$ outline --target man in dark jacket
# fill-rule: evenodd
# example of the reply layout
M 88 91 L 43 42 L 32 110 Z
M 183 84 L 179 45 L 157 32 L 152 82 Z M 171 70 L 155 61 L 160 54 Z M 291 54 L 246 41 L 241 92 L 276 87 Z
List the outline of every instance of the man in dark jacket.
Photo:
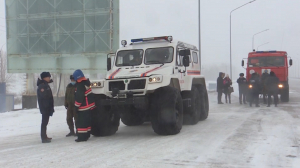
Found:
M 74 131 L 74 126 L 73 117 L 75 121 L 75 127 L 77 124 L 77 115 L 75 109 L 75 97 L 76 81 L 74 79 L 73 75 L 70 76 L 71 84 L 70 82 L 66 88 L 65 99 L 65 104 L 64 102 L 65 107 L 67 110 L 67 116 L 66 120 L 70 130 L 70 133 L 66 135 L 66 137 L 73 136 L 75 136 L 76 135 Z
M 218 104 L 223 104 L 221 100 L 222 99 L 222 95 L 224 87 L 223 83 L 223 79 L 225 75 L 223 72 L 219 72 L 219 77 L 217 79 L 217 85 L 218 99 Z
M 75 108 L 77 113 L 78 119 L 77 127 L 78 137 L 75 141 L 78 142 L 86 141 L 88 140 L 90 136 L 91 126 L 91 112 L 95 107 L 95 103 L 90 86 L 90 80 L 86 79 L 82 71 L 80 70 L 76 70 L 73 74 L 73 76 L 76 81 L 76 85 L 75 104 Z
M 245 77 L 244 78 L 244 73 L 240 73 L 240 77 L 237 80 L 237 81 L 239 88 L 239 100 L 241 105 L 243 101 L 244 104 L 246 104 L 246 99 L 247 85 L 247 81 Z
M 262 87 L 263 99 L 265 105 L 267 103 L 266 98 L 267 92 L 266 83 L 265 85 L 266 81 L 266 80 L 269 76 L 268 70 L 264 70 L 264 72 L 261 77 L 261 83 Z
M 50 73 L 48 72 L 42 72 L 40 76 L 42 80 L 38 79 L 37 84 L 38 87 L 37 92 L 38 102 L 41 115 L 42 114 L 41 133 L 41 137 L 42 143 L 50 143 L 52 138 L 47 137 L 47 132 L 46 134 L 47 126 L 49 121 L 49 117 L 53 115 L 54 111 L 54 104 L 52 92 L 50 87 L 48 84 L 52 82 Z
M 255 72 L 253 73 L 252 74 L 249 82 L 250 84 L 250 86 L 249 86 L 251 90 L 250 91 L 250 107 L 252 107 L 252 103 L 255 102 L 256 106 L 256 107 L 260 107 L 259 104 L 259 96 L 260 84 L 260 80 L 259 75 Z
M 267 91 L 268 97 L 268 106 L 266 107 L 270 107 L 271 101 L 271 96 L 275 97 L 274 98 L 274 102 L 276 108 L 277 107 L 278 101 L 278 89 L 279 81 L 278 76 L 277 78 L 275 74 L 272 70 L 270 73 L 270 75 L 266 80 Z

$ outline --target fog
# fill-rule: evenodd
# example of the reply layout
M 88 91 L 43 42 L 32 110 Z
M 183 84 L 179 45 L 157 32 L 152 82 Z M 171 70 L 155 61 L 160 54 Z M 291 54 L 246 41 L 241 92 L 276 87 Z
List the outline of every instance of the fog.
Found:
M 247 53 L 252 50 L 252 36 L 256 33 L 269 28 L 270 30 L 255 36 L 255 50 L 260 44 L 269 43 L 260 47 L 259 50 L 285 50 L 294 59 L 294 65 L 290 70 L 290 76 L 295 77 L 299 77 L 300 39 L 300 16 L 297 11 L 300 6 L 300 1 L 290 0 L 258 0 L 237 10 L 232 13 L 232 50 L 233 76 L 237 77 L 238 73 L 246 71 L 241 66 L 241 59 L 247 57 Z M 133 38 L 137 38 L 166 35 L 172 35 L 175 40 L 179 40 L 199 46 L 198 45 L 198 0 L 180 0 L 153 0 L 149 1 L 143 0 L 120 0 L 120 40 L 124 39 L 129 40 Z M 218 75 L 215 71 L 222 71 L 226 73 L 230 73 L 229 62 L 230 51 L 229 48 L 229 25 L 230 11 L 250 1 L 251 0 L 201 0 L 201 37 L 202 71 L 209 78 L 215 79 Z M 5 42 L 5 19 L 4 0 L 1 0 L 0 7 L 0 48 Z M 211 74 L 207 72 L 212 69 L 216 70 Z

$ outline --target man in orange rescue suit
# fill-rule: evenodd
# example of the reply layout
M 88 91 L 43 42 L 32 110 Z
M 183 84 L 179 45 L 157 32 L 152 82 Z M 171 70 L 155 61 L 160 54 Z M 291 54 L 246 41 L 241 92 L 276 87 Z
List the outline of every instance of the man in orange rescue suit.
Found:
M 86 141 L 88 140 L 90 136 L 91 126 L 91 112 L 95 107 L 95 103 L 90 86 L 90 80 L 86 79 L 82 71 L 78 69 L 73 74 L 74 80 L 76 81 L 75 98 L 75 108 L 77 115 L 77 128 L 78 138 L 74 141 L 79 142 Z

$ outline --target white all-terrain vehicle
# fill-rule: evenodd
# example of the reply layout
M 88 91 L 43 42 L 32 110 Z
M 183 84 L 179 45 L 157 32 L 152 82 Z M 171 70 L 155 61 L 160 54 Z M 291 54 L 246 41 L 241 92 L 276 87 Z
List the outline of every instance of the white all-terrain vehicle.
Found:
M 109 54 L 107 60 L 107 75 L 105 79 L 92 81 L 92 90 L 95 95 L 97 109 L 93 112 L 92 123 L 92 134 L 96 136 L 105 136 L 114 134 L 118 130 L 120 119 L 126 126 L 134 126 L 143 124 L 146 121 L 151 121 L 152 127 L 155 132 L 160 135 L 173 135 L 179 133 L 183 124 L 195 124 L 200 120 L 204 120 L 208 117 L 209 109 L 209 105 L 205 79 L 201 74 L 199 52 L 195 46 L 180 41 L 174 42 L 171 36 L 136 39 L 132 39 L 129 46 L 125 40 L 121 42 L 123 47 L 114 54 Z

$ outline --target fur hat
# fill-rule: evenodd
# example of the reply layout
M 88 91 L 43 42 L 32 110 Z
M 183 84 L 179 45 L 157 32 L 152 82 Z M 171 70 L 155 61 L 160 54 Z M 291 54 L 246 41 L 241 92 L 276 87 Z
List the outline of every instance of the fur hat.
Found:
M 42 72 L 40 75 L 41 79 L 43 79 L 47 77 L 51 77 L 51 74 L 48 72 Z

